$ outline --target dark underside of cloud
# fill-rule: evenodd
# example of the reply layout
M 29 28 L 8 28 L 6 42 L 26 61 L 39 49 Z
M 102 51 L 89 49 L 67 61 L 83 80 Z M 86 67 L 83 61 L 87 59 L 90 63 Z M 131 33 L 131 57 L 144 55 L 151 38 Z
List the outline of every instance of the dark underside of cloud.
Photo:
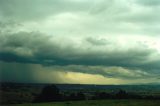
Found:
M 82 41 L 85 47 L 74 47 L 75 44 L 69 44 L 67 43 L 62 45 L 55 42 L 53 41 L 60 40 L 64 40 L 52 37 L 52 41 L 50 36 L 44 35 L 42 33 L 34 32 L 18 32 L 20 33 L 16 33 L 3 36 L 1 35 L 1 38 L 3 37 L 3 40 L 1 39 L 1 42 L 0 47 L 2 48 L 0 52 L 0 60 L 6 62 L 10 63 L 15 62 L 13 63 L 34 64 L 40 64 L 45 67 L 59 66 L 60 67 L 64 70 L 74 71 L 78 72 L 94 74 L 99 74 L 105 76 L 109 76 L 111 77 L 116 75 L 114 72 L 110 74 L 106 72 L 101 68 L 106 67 L 120 67 L 132 70 L 132 71 L 137 70 L 139 70 L 150 73 L 157 73 L 157 71 L 160 67 L 159 64 L 160 60 L 158 59 L 152 61 L 148 58 L 154 54 L 155 50 L 150 49 L 146 48 L 131 48 L 126 51 L 127 50 L 121 50 L 114 49 L 111 51 L 108 47 L 104 45 L 107 45 L 112 47 L 114 44 L 110 43 L 105 43 L 107 44 L 101 45 L 105 47 L 98 50 L 94 49 L 98 46 L 101 46 L 98 42 L 101 40 L 96 40 L 96 37 L 94 42 L 89 42 L 91 41 L 87 39 L 89 39 L 93 40 L 93 38 L 83 38 Z M 87 68 L 87 66 L 91 66 L 94 67 L 99 66 L 101 67 L 95 69 L 93 68 Z M 72 67 L 67 67 L 74 64 L 74 68 Z M 122 77 L 124 76 L 122 76 L 117 73 L 117 77 L 118 76 Z M 127 76 L 132 78 L 134 77 L 129 76 Z M 127 77 L 125 75 L 124 78 Z M 69 42 L 71 41 L 66 41 Z M 82 67 L 77 67 L 80 66 Z M 63 68 L 66 67 L 68 68 Z
M 51 36 L 44 35 L 40 33 L 34 32 L 20 32 L 10 35 L 1 35 L 1 42 L 0 47 L 2 48 L 0 51 L 0 57 L 1 61 L 11 62 L 28 63 L 47 65 L 93 65 L 114 66 L 120 66 L 128 68 L 132 68 L 149 69 L 147 70 L 153 69 L 157 70 L 160 68 L 159 64 L 160 60 L 159 59 L 154 61 L 150 61 L 149 58 L 151 55 L 155 53 L 155 50 L 146 48 L 139 47 L 135 48 L 131 48 L 127 50 L 120 50 L 114 49 L 111 51 L 108 47 L 104 47 L 98 50 L 94 49 L 95 45 L 100 45 L 96 43 L 92 44 L 94 43 L 92 41 L 91 46 L 85 45 L 82 45 L 86 47 L 77 47 L 77 48 L 73 46 L 75 44 L 57 44 L 57 42 L 51 41 Z M 82 39 L 82 43 L 86 41 L 86 45 L 88 42 L 89 41 L 84 39 L 90 39 L 88 38 L 84 38 Z M 115 44 L 104 44 L 111 47 Z M 58 40 L 62 40 L 60 39 L 56 39 L 58 38 L 54 37 L 52 39 Z M 69 40 L 65 42 L 71 42 Z

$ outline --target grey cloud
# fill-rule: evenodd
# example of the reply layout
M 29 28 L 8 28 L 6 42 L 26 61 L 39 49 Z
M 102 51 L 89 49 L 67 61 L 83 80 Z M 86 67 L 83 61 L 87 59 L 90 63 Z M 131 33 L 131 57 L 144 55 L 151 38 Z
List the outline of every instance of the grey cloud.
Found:
M 19 27 L 23 26 L 22 25 L 12 20 L 3 20 L 3 22 L 0 18 L 0 32 L 1 36 L 2 34 L 7 32 L 8 33 L 12 32 L 14 28 Z
M 136 0 L 137 3 L 145 6 L 159 6 L 160 5 L 160 1 L 158 0 Z
M 111 43 L 107 40 L 102 38 L 95 39 L 91 37 L 87 38 L 86 37 L 86 41 L 92 44 L 93 45 L 101 46 L 102 45 L 106 45 L 107 43 Z
M 3 20 L 9 19 L 19 21 L 23 23 L 28 22 L 33 22 L 40 23 L 40 22 L 48 19 L 48 17 L 52 16 L 56 16 L 59 14 L 71 13 L 74 17 L 78 14 L 81 14 L 77 17 L 83 17 L 81 18 L 82 20 L 84 15 L 88 14 L 82 22 L 84 24 L 80 25 L 77 23 L 73 24 L 78 26 L 78 27 L 83 30 L 78 31 L 81 32 L 89 33 L 94 31 L 96 33 L 111 33 L 111 35 L 116 34 L 140 34 L 145 36 L 145 34 L 152 35 L 158 35 L 159 33 L 159 19 L 160 15 L 154 12 L 160 10 L 159 8 L 147 8 L 143 5 L 137 5 L 141 3 L 138 2 L 150 2 L 147 4 L 158 4 L 156 0 L 150 1 L 152 0 L 137 0 L 139 1 L 133 0 L 100 0 L 90 1 L 90 0 L 79 2 L 80 1 L 66 0 L 33 0 L 29 0 L 25 1 L 19 0 L 6 0 L 4 1 L 0 1 L 0 13 L 2 17 L 0 17 Z M 61 32 L 65 32 L 66 28 L 64 30 L 63 27 L 64 26 L 60 27 Z M 67 30 L 72 30 L 72 28 L 67 28 Z M 74 32 L 76 30 L 75 26 L 74 28 Z M 78 22 L 80 21 L 81 23 L 81 20 L 77 20 Z M 55 25 L 53 24 L 53 26 L 57 26 Z M 84 13 L 82 14 L 79 13 Z M 64 20 L 59 20 L 62 21 Z
M 80 40 L 82 44 L 83 45 L 75 44 L 68 39 L 60 39 L 55 36 L 51 37 L 51 36 L 35 32 L 18 32 L 20 33 L 16 33 L 8 35 L 1 35 L 1 40 L 0 47 L 1 47 L 0 54 L 0 60 L 10 62 L 28 63 L 32 63 L 46 65 L 72 65 L 70 64 L 77 65 L 93 65 L 114 66 L 127 67 L 125 68 L 137 69 L 148 70 L 148 71 L 152 70 L 156 70 L 160 69 L 159 63 L 160 61 L 158 58 L 154 61 L 150 61 L 149 57 L 156 52 L 154 49 L 150 49 L 142 46 L 134 48 L 131 48 L 126 51 L 127 50 L 118 50 L 117 47 L 114 49 L 112 48 L 114 44 L 110 43 L 108 43 L 97 48 L 96 45 L 100 45 L 98 44 L 100 43 L 97 44 L 97 40 L 93 39 L 91 45 L 86 45 L 85 40 Z M 83 39 L 89 39 L 84 37 Z M 63 41 L 63 44 L 59 43 Z
M 68 79 L 66 75 L 71 72 L 75 73 L 79 73 L 93 75 L 97 75 L 102 76 L 106 78 L 112 78 L 124 80 L 144 79 L 149 79 L 154 77 L 155 79 L 159 77 L 155 74 L 146 73 L 145 71 L 135 70 L 131 70 L 120 67 L 113 67 L 97 66 L 93 66 L 75 65 L 71 65 L 61 66 L 57 65 L 53 66 L 42 66 L 38 64 L 30 64 L 16 63 L 0 62 L 0 72 L 2 76 L 0 80 L 0 81 L 19 82 L 46 83 L 73 83 L 74 81 L 70 79 Z M 76 76 L 72 76 L 73 78 Z
M 102 10 L 100 9 L 95 16 L 99 19 L 97 23 L 101 25 L 94 25 L 95 28 L 99 29 L 99 26 L 101 30 L 102 29 L 104 28 L 106 32 L 113 33 L 113 32 L 118 34 L 122 33 L 123 34 L 129 33 L 127 34 L 136 34 L 147 35 L 145 34 L 154 35 L 158 35 L 159 33 L 159 21 L 160 15 L 156 13 L 159 12 L 160 10 L 160 8 L 158 7 L 153 7 L 155 8 L 150 7 L 148 8 L 142 5 L 137 5 L 140 4 L 142 2 L 150 4 L 159 4 L 158 2 L 160 1 L 156 0 L 138 0 L 138 2 L 130 0 L 121 0 L 117 1 L 107 3 L 106 2 L 104 3 L 102 2 L 96 5 L 94 9 L 91 11 L 97 11 L 96 8 L 102 8 Z M 105 4 L 109 4 L 110 5 L 105 5 Z M 158 12 L 155 13 L 155 10 L 156 11 Z
M 65 66 L 53 66 L 52 69 L 57 70 L 66 71 L 77 72 L 90 74 L 101 75 L 108 78 L 113 78 L 128 79 L 143 79 L 145 78 L 158 77 L 154 74 L 148 73 L 144 71 L 138 70 L 132 70 L 120 67 L 116 67 L 100 66 L 93 66 L 77 65 L 69 65 Z
M 36 20 L 43 19 L 51 15 L 52 15 L 63 12 L 70 11 L 79 11 L 88 9 L 88 6 L 83 2 L 76 2 L 64 0 L 44 0 L 26 0 L 2 0 L 4 1 L 0 1 L 0 14 L 6 18 L 13 19 L 19 21 L 31 21 Z M 70 6 L 71 5 L 73 6 Z
M 150 26 L 155 27 L 153 28 L 157 28 L 158 24 L 155 23 L 159 22 L 160 15 L 153 12 L 155 12 L 155 11 L 159 12 L 160 10 L 160 9 L 155 8 L 151 9 L 147 9 L 147 7 L 145 11 L 145 8 L 142 9 L 140 9 L 136 12 L 131 12 L 136 10 L 134 10 L 134 9 L 128 13 L 126 14 L 121 14 L 118 18 L 117 16 L 117 20 L 124 22 L 128 22 L 132 23 L 136 25 L 136 24 L 142 27 L 143 28 L 150 28 Z M 146 27 L 144 26 L 145 24 L 146 26 Z
M 150 37 L 159 42 L 159 36 L 154 36 L 159 34 L 159 21 L 160 15 L 158 13 L 160 9 L 158 0 L 111 0 L 96 0 L 92 1 L 88 0 L 81 1 L 81 0 L 33 0 L 1 0 L 0 3 L 0 61 L 17 64 L 22 64 L 27 66 L 27 64 L 39 64 L 45 67 L 61 67 L 62 71 L 69 70 L 75 72 L 79 72 L 93 74 L 97 74 L 109 77 L 130 78 L 128 77 L 134 78 L 132 75 L 128 75 L 125 73 L 120 73 L 118 70 L 110 73 L 105 71 L 102 67 L 120 67 L 129 70 L 133 75 L 136 74 L 135 78 L 145 77 L 152 77 L 145 73 L 159 75 L 160 61 L 159 48 L 152 44 L 145 45 L 143 42 L 132 44 L 133 40 L 143 39 Z M 132 37 L 135 39 L 129 41 L 127 37 Z M 127 43 L 122 47 L 124 39 Z M 114 35 L 115 40 L 111 39 Z M 134 35 L 139 37 L 134 38 Z M 21 71 L 21 68 L 17 69 Z

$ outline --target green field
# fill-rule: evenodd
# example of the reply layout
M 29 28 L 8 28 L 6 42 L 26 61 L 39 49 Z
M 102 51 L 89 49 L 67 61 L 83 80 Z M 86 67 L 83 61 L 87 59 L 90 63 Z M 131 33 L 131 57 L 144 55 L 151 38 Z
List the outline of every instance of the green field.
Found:
M 92 100 L 88 101 L 76 101 L 60 102 L 44 103 L 27 104 L 23 104 L 11 105 L 12 106 L 158 106 L 160 105 L 160 101 L 156 100 Z

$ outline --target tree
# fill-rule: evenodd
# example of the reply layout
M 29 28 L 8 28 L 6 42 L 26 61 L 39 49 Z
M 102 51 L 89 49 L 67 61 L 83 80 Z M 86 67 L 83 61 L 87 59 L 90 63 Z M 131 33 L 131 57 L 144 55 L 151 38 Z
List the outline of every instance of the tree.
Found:
M 85 99 L 85 95 L 81 92 L 78 92 L 77 95 L 77 100 L 84 100 Z
M 35 102 L 46 102 L 59 101 L 63 98 L 62 97 L 58 88 L 54 85 L 50 85 L 45 87 L 44 87 L 41 93 L 35 100 Z
M 110 94 L 105 92 L 95 92 L 94 96 L 91 98 L 95 100 L 98 99 L 109 99 L 113 98 L 113 95 Z
M 128 93 L 127 95 L 126 91 L 122 90 L 118 90 L 120 91 L 116 94 L 116 98 L 120 99 L 124 99 L 128 98 Z

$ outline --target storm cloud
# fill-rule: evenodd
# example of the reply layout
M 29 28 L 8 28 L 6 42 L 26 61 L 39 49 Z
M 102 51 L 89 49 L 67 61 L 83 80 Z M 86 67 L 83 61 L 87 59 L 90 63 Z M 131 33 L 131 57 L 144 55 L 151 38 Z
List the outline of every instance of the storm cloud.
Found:
M 115 0 L 111 1 L 107 0 L 96 0 L 92 1 L 76 0 L 59 0 L 55 1 L 49 0 L 46 1 L 42 0 L 37 0 L 33 1 L 29 0 L 25 1 L 19 0 L 5 0 L 0 2 L 0 64 L 1 68 L 0 69 L 2 76 L 2 81 L 10 81 L 12 80 L 26 82 L 43 82 L 72 83 L 94 83 L 87 81 L 79 81 L 74 78 L 75 74 L 81 79 L 83 75 L 85 78 L 98 79 L 107 84 L 108 79 L 113 80 L 114 84 L 133 83 L 150 83 L 159 82 L 160 56 L 160 52 L 159 21 L 160 15 L 153 11 L 160 11 L 159 2 L 158 0 L 148 1 L 150 0 Z M 28 76 L 23 77 L 25 73 Z M 52 80 L 51 75 L 55 77 Z M 44 74 L 44 78 L 40 79 Z M 67 78 L 68 82 L 65 82 Z

